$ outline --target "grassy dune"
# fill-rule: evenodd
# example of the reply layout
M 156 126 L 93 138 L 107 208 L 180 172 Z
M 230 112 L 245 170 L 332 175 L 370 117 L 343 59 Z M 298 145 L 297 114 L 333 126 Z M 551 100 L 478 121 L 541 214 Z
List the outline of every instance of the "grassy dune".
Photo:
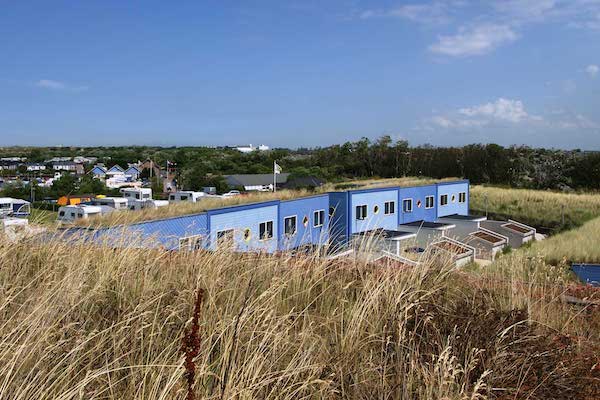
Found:
M 548 268 L 542 259 L 513 259 L 509 281 L 501 281 L 490 275 L 469 275 L 430 261 L 418 268 L 399 271 L 389 268 L 374 267 L 355 260 L 329 261 L 308 255 L 299 257 L 222 253 L 175 253 L 91 247 L 82 243 L 34 242 L 10 243 L 0 236 L 0 399 L 184 399 L 188 392 L 184 373 L 194 370 L 193 394 L 204 399 L 412 399 L 561 398 L 590 399 L 600 397 L 598 358 L 600 338 L 600 314 L 570 307 L 559 301 L 564 270 Z M 181 351 L 183 335 L 197 325 L 198 342 L 189 334 L 187 364 Z M 197 301 L 198 288 L 204 291 L 203 299 Z
M 528 254 L 535 255 L 542 255 L 549 263 L 553 264 L 579 262 L 594 263 L 600 263 L 600 217 L 587 222 L 580 227 L 551 237 L 546 240 L 534 243 L 531 247 L 526 250 Z
M 485 211 L 487 197 L 487 208 L 490 212 L 510 216 L 514 219 L 538 226 L 553 227 L 561 227 L 563 210 L 565 217 L 565 227 L 579 226 L 587 221 L 600 216 L 600 194 L 572 194 L 533 190 L 503 188 L 479 186 L 471 186 L 470 195 L 470 206 L 472 210 Z

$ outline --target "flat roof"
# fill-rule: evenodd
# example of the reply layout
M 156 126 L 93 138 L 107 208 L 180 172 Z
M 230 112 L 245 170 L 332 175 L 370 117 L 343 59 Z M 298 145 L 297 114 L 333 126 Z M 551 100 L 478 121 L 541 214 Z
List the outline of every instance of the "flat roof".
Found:
M 465 215 L 454 214 L 446 216 L 440 217 L 440 219 L 450 219 L 454 220 L 471 221 L 475 222 L 479 221 L 483 221 L 487 220 L 487 217 L 483 216 L 475 215 Z
M 525 228 L 525 227 L 515 223 L 510 222 L 503 225 L 502 226 L 508 229 L 518 232 L 522 234 L 528 234 L 533 233 L 533 229 Z
M 454 254 L 460 256 L 469 253 L 470 249 L 466 246 L 447 240 L 443 240 L 432 244 L 432 246 L 436 247 Z
M 387 239 L 395 240 L 399 240 L 414 237 L 417 235 L 412 232 L 400 231 L 383 229 L 382 228 L 377 229 L 355 233 L 354 232 L 353 236 L 366 236 L 371 235 L 376 236 L 380 236 Z
M 506 240 L 505 239 L 499 236 L 488 231 L 478 230 L 478 231 L 471 233 L 469 236 L 475 237 L 490 243 L 495 244 L 501 243 Z
M 455 227 L 455 225 L 447 223 L 437 222 L 429 222 L 421 220 L 420 221 L 416 221 L 409 223 L 402 224 L 399 226 L 407 226 L 420 228 L 435 229 L 439 229 L 441 230 L 453 228 Z

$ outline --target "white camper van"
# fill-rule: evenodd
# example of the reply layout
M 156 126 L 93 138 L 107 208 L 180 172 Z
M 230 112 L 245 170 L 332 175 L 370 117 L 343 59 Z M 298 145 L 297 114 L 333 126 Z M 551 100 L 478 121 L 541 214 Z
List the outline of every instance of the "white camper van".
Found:
M 126 210 L 128 207 L 128 199 L 123 197 L 102 197 L 100 198 L 95 198 L 91 200 L 92 205 L 103 206 L 111 207 L 116 210 Z
M 92 216 L 97 216 L 106 214 L 115 210 L 110 207 L 104 206 L 84 205 L 81 204 L 77 205 L 71 205 L 60 207 L 58 213 L 58 220 L 63 223 L 71 223 L 81 219 L 87 219 Z
M 152 199 L 152 188 L 123 188 L 119 190 L 123 195 L 124 198 L 134 200 L 143 200 Z

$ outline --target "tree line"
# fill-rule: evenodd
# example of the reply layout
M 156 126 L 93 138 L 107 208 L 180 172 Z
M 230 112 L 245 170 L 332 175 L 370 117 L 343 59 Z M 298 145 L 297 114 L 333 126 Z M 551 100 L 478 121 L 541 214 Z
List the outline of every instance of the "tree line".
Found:
M 600 190 L 600 153 L 577 150 L 565 150 L 534 148 L 523 146 L 504 147 L 496 144 L 474 144 L 458 147 L 411 146 L 405 140 L 395 141 L 389 136 L 383 136 L 375 140 L 366 138 L 337 145 L 316 148 L 280 149 L 242 153 L 229 147 L 153 147 L 149 146 L 72 148 L 66 147 L 30 148 L 0 148 L 0 157 L 28 156 L 28 161 L 41 161 L 57 156 L 71 156 L 81 155 L 98 157 L 98 161 L 108 166 L 118 164 L 126 168 L 128 163 L 150 159 L 164 169 L 168 159 L 176 173 L 178 186 L 185 189 L 198 190 L 205 186 L 215 186 L 221 191 L 227 188 L 222 175 L 231 174 L 247 174 L 272 173 L 273 162 L 277 161 L 283 168 L 294 176 L 315 176 L 331 182 L 360 178 L 422 176 L 437 178 L 452 177 L 463 177 L 475 184 L 486 184 L 538 189 L 567 190 Z M 107 188 L 88 178 L 77 180 L 65 178 L 44 194 L 50 196 L 87 191 L 109 193 Z

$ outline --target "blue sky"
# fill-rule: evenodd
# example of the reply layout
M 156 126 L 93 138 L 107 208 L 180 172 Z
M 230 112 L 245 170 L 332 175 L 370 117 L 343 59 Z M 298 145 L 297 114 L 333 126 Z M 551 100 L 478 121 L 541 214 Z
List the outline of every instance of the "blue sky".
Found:
M 2 144 L 43 145 L 222 145 L 246 143 L 293 147 L 325 145 L 386 134 L 413 144 L 454 145 L 481 142 L 567 148 L 600 149 L 600 0 L 407 1 L 303 1 L 239 1 L 141 2 L 103 1 L 63 2 L 5 1 L 0 16 L 0 134 Z

